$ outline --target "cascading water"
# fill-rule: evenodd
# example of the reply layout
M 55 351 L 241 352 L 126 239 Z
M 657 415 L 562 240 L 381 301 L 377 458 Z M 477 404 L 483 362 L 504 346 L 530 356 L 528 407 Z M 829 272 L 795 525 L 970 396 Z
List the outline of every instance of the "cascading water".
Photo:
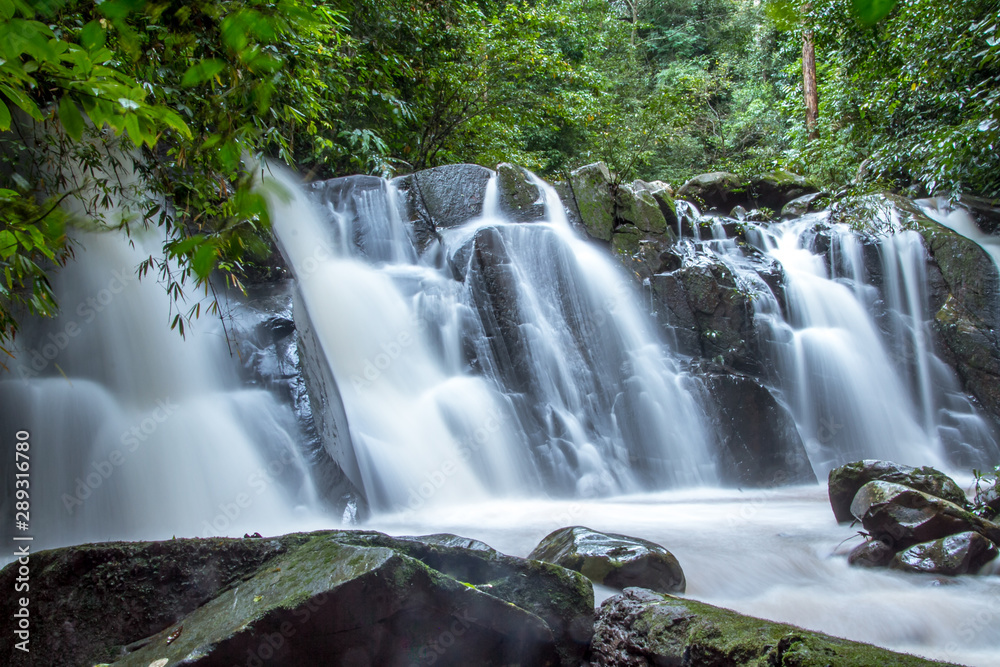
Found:
M 694 243 L 727 265 L 753 298 L 754 316 L 766 356 L 772 361 L 770 380 L 788 401 L 816 472 L 821 476 L 837 465 L 863 458 L 875 458 L 948 468 L 950 459 L 985 463 L 997 447 L 991 431 L 961 391 L 953 372 L 934 352 L 930 332 L 925 251 L 919 233 L 900 230 L 869 242 L 882 286 L 873 285 L 861 238 L 846 225 L 827 225 L 828 213 L 816 213 L 786 222 L 767 224 L 745 223 L 745 239 L 753 250 L 722 234 L 719 219 L 712 220 L 713 240 Z M 777 295 L 758 274 L 760 261 L 755 252 L 779 265 L 783 276 L 781 295 Z
M 547 203 L 548 221 L 530 224 L 510 223 L 497 215 L 495 182 L 488 186 L 483 216 L 440 235 L 445 262 L 433 251 L 419 262 L 398 213 L 393 188 L 369 178 L 329 185 L 326 221 L 318 219 L 301 195 L 274 205 L 274 230 L 297 278 L 301 295 L 341 394 L 363 488 L 371 501 L 381 509 L 411 507 L 493 494 L 551 493 L 594 495 L 715 481 L 708 439 L 690 379 L 680 373 L 655 335 L 624 276 L 605 256 L 573 235 L 552 189 L 538 181 Z
M 210 322 L 203 322 L 183 340 L 164 324 L 170 306 L 165 291 L 152 280 L 138 281 L 135 268 L 146 255 L 116 234 L 89 233 L 78 236 L 82 258 L 58 273 L 54 285 L 63 313 L 53 321 L 27 321 L 7 371 L 0 374 L 0 420 L 6 433 L 26 429 L 31 435 L 32 528 L 36 529 L 36 548 L 109 539 L 162 539 L 177 535 L 241 535 L 245 532 L 287 530 L 290 518 L 309 513 L 317 502 L 298 449 L 296 423 L 291 411 L 265 391 L 241 389 L 221 335 L 216 335 Z M 12 459 L 3 461 L 4 502 L 14 502 Z M 4 521 L 13 521 L 13 509 L 4 505 Z

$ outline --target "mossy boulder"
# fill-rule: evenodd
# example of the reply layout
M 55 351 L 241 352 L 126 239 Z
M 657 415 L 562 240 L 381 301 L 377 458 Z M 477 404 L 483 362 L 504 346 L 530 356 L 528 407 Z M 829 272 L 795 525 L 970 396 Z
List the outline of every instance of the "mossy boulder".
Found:
M 529 174 L 524 168 L 508 163 L 502 163 L 497 166 L 497 181 L 499 205 L 500 211 L 511 220 L 521 222 L 530 222 L 540 220 L 545 217 L 545 206 L 542 200 L 542 193 Z
M 891 568 L 913 572 L 948 575 L 974 574 L 984 565 L 998 556 L 998 549 L 994 543 L 977 532 L 968 531 L 929 542 L 915 545 L 895 555 L 889 564 Z
M 684 574 L 675 557 L 665 548 L 652 542 L 619 534 L 603 533 L 580 526 L 561 528 L 546 536 L 527 558 L 555 564 L 581 573 L 595 583 L 619 589 L 636 586 L 663 592 L 683 593 L 686 586 Z
M 570 175 L 570 184 L 581 222 L 588 235 L 596 239 L 607 241 L 611 240 L 615 224 L 615 200 L 612 189 L 613 179 L 608 167 L 601 161 L 575 170 Z
M 502 555 L 483 544 L 454 536 L 397 539 L 375 532 L 329 531 L 262 539 L 177 540 L 158 543 L 112 543 L 66 548 L 32 555 L 32 638 L 38 648 L 29 661 L 11 645 L 9 630 L 0 641 L 0 661 L 8 665 L 85 664 L 104 662 L 145 667 L 164 658 L 171 664 L 232 665 L 257 660 L 273 665 L 330 664 L 407 664 L 434 659 L 444 664 L 579 664 L 591 636 L 593 590 L 587 578 L 558 566 Z M 12 583 L 13 567 L 0 571 L 0 580 Z M 4 598 L 4 617 L 10 619 L 14 601 Z
M 686 666 L 767 667 L 775 666 L 816 667 L 869 667 L 874 666 L 914 667 L 943 664 L 857 642 L 850 641 L 784 624 L 751 617 L 703 603 L 637 588 L 629 588 L 623 594 L 607 599 L 599 609 L 591 652 L 591 664 L 595 667 L 638 667 L 668 665 Z
M 702 207 L 704 211 L 715 210 L 728 213 L 734 206 L 741 205 L 746 206 L 749 202 L 747 194 L 748 180 L 730 172 L 713 172 L 697 175 L 686 182 L 678 189 L 677 194 L 678 198 L 692 201 Z
M 668 232 L 667 221 L 656 200 L 650 192 L 643 190 L 635 190 L 629 186 L 622 184 L 617 187 L 615 216 L 618 222 L 615 224 L 630 224 L 647 233 L 663 235 Z
M 981 533 L 995 543 L 1000 543 L 1000 527 L 973 514 L 956 504 L 902 485 L 880 481 L 871 481 L 862 486 L 855 496 L 851 506 L 851 513 L 861 521 L 864 527 L 873 538 L 883 541 L 897 551 L 919 544 L 962 532 L 973 531 Z
M 849 463 L 831 470 L 828 477 L 828 492 L 831 505 L 837 521 L 842 523 L 854 520 L 854 516 L 851 512 L 851 505 L 858 490 L 870 481 L 883 481 L 898 484 L 942 498 L 965 508 L 969 507 L 965 492 L 952 479 L 943 473 L 929 466 L 916 468 L 888 461 L 868 459 Z

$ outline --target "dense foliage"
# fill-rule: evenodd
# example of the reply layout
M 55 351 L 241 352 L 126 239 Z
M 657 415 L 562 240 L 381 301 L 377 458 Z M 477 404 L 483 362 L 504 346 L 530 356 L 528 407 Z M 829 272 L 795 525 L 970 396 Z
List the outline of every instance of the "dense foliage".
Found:
M 267 212 L 255 182 L 261 158 L 284 161 L 317 178 L 360 172 L 389 175 L 446 163 L 516 161 L 551 177 L 596 160 L 606 160 L 621 179 L 656 178 L 678 183 L 697 172 L 720 169 L 749 172 L 785 168 L 805 174 L 827 187 L 918 187 L 928 192 L 1000 195 L 1000 42 L 997 0 L 342 0 L 106 0 L 97 4 L 68 0 L 0 0 L 0 345 L 11 339 L 25 313 L 52 314 L 56 306 L 47 277 L 74 253 L 67 226 L 85 218 L 132 235 L 157 227 L 163 245 L 140 268 L 163 282 L 179 307 L 170 320 L 182 333 L 186 319 L 198 315 L 218 275 L 237 285 L 254 258 L 267 251 Z M 805 126 L 801 60 L 804 34 L 815 43 L 819 115 L 812 133 Z

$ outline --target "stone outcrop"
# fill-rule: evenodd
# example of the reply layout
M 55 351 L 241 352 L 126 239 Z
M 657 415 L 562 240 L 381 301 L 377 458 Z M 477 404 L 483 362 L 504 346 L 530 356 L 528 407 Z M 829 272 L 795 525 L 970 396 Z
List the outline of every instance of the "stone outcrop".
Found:
M 592 585 L 580 575 L 555 565 L 505 556 L 479 543 L 454 536 L 395 538 L 372 532 L 333 531 L 260 539 L 175 540 L 156 543 L 112 543 L 64 548 L 32 555 L 33 639 L 40 652 L 27 655 L 13 649 L 8 619 L 0 645 L 0 660 L 11 666 L 107 663 L 125 666 L 159 664 L 228 665 L 259 661 L 272 665 L 335 664 L 407 664 L 434 659 L 450 664 L 485 664 L 578 665 L 592 636 Z M 0 580 L 13 589 L 14 566 L 0 571 Z M 3 601 L 5 619 L 12 617 L 14 600 L 8 595 Z
M 556 564 L 581 573 L 595 583 L 619 589 L 635 586 L 668 593 L 684 593 L 686 586 L 684 574 L 676 558 L 664 547 L 649 541 L 618 534 L 603 533 L 580 526 L 558 529 L 545 537 L 527 558 Z
M 1000 541 L 1000 527 L 975 515 L 959 506 L 946 500 L 891 482 L 873 481 L 864 484 L 855 496 L 851 506 L 851 513 L 861 521 L 866 531 L 874 538 L 882 541 L 899 551 L 921 543 L 968 531 L 978 532 L 996 543 Z
M 809 484 L 817 481 L 804 446 L 788 409 L 776 400 L 769 390 L 752 377 L 735 375 L 711 375 L 705 378 L 710 395 L 715 399 L 717 408 L 713 424 L 719 446 L 717 469 L 722 483 L 742 487 L 770 487 L 791 484 Z
M 913 546 L 896 554 L 889 564 L 891 568 L 913 572 L 948 575 L 975 574 L 984 564 L 997 557 L 998 551 L 997 545 L 977 532 L 964 532 Z
M 690 600 L 630 587 L 623 594 L 607 599 L 599 608 L 591 652 L 591 664 L 595 667 L 711 666 L 742 667 L 765 665 L 794 665 L 798 667 L 869 667 L 873 665 L 911 667 L 942 664 L 860 643 L 837 638 L 785 624 L 744 616 L 732 611 Z
M 843 465 L 830 471 L 828 478 L 828 490 L 831 506 L 838 522 L 850 522 L 855 518 L 851 511 L 851 505 L 859 489 L 867 483 L 873 481 L 883 481 L 906 486 L 949 501 L 963 507 L 968 508 L 968 501 L 965 492 L 948 476 L 929 466 L 916 468 L 887 461 L 873 460 L 862 460 Z
M 502 163 L 497 166 L 497 181 L 499 205 L 500 210 L 508 219 L 519 222 L 531 222 L 543 219 L 546 213 L 542 193 L 526 171 L 521 167 L 507 163 Z
M 716 172 L 697 175 L 688 181 L 678 189 L 676 197 L 692 201 L 702 207 L 704 212 L 713 211 L 727 213 L 735 207 L 740 206 L 747 210 L 767 208 L 775 212 L 781 211 L 786 204 L 802 196 L 817 192 L 817 188 L 802 177 L 788 172 L 780 171 L 751 177 L 743 177 L 727 172 Z

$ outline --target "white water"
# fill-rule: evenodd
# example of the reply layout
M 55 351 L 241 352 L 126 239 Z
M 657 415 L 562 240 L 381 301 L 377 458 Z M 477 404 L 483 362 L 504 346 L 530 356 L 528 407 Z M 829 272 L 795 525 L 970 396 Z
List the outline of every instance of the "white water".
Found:
M 316 499 L 295 442 L 298 437 L 292 413 L 264 391 L 240 389 L 224 340 L 210 321 L 203 322 L 183 340 L 168 327 L 169 302 L 165 291 L 151 279 L 137 281 L 135 273 L 143 250 L 130 248 L 118 233 L 80 235 L 82 261 L 74 262 L 58 274 L 55 286 L 62 308 L 61 316 L 49 322 L 28 321 L 8 371 L 0 371 L 0 427 L 6 434 L 25 429 L 30 433 L 31 530 L 36 549 L 86 541 L 167 538 L 176 535 L 241 535 L 245 532 L 287 530 L 299 517 L 308 515 Z M 4 522 L 13 521 L 13 470 L 4 460 Z
M 437 265 L 421 264 L 392 203 L 392 191 L 362 193 L 358 207 L 373 225 L 359 227 L 340 210 L 318 219 L 290 182 L 296 197 L 275 215 L 276 225 L 344 399 L 367 493 L 384 511 L 365 526 L 397 534 L 456 533 L 483 540 L 504 552 L 525 556 L 552 529 L 575 524 L 652 539 L 673 550 L 687 573 L 689 596 L 756 615 L 962 664 L 991 665 L 1000 649 L 1000 586 L 996 577 L 935 578 L 848 568 L 841 543 L 854 529 L 835 525 L 822 486 L 748 493 L 700 488 L 594 500 L 598 496 L 656 488 L 710 485 L 714 480 L 696 384 L 659 344 L 634 292 L 604 253 L 573 236 L 547 188 L 551 221 L 528 226 L 505 223 L 488 204 L 485 219 L 444 234 L 444 253 L 468 275 L 478 270 L 464 247 L 486 228 L 503 248 L 527 358 L 523 391 L 513 391 L 501 373 L 502 360 L 481 336 L 486 326 L 474 280 L 462 283 Z M 338 518 L 315 516 L 310 481 L 297 454 L 292 416 L 267 393 L 239 389 L 220 334 L 207 321 L 184 343 L 166 327 L 167 300 L 158 286 L 148 281 L 113 294 L 111 267 L 130 275 L 142 255 L 110 239 L 87 238 L 84 259 L 63 274 L 58 288 L 66 314 L 25 334 L 21 357 L 27 363 L 73 321 L 80 329 L 33 380 L 19 380 L 18 366 L 0 382 L 0 426 L 6 432 L 28 427 L 31 433 L 37 548 L 85 541 L 260 532 L 270 534 L 338 525 Z M 775 297 L 723 239 L 721 225 L 713 226 L 712 242 L 757 294 L 756 315 L 771 325 L 786 397 L 793 406 L 818 472 L 841 460 L 873 455 L 923 465 L 940 459 L 943 404 L 935 358 L 926 343 L 920 265 L 911 237 L 894 237 L 886 288 L 894 334 L 887 340 L 871 316 L 875 289 L 864 281 L 861 251 L 849 235 L 839 236 L 833 273 L 804 248 L 808 223 L 791 223 L 761 236 L 759 245 L 784 264 L 789 281 L 786 323 Z M 71 512 L 61 500 L 94 473 L 101 479 Z M 144 439 L 116 465 L 109 459 L 136 427 Z M 902 365 L 892 355 L 898 347 L 915 350 Z
M 395 534 L 426 534 L 450 532 L 481 540 L 505 553 L 526 556 L 548 532 L 571 524 L 646 538 L 669 548 L 685 571 L 688 584 L 686 596 L 745 613 L 927 657 L 968 665 L 995 666 L 1000 642 L 1000 576 L 939 577 L 848 567 L 845 553 L 861 542 L 854 528 L 836 525 L 823 485 L 747 492 L 712 490 L 675 491 L 600 500 L 530 501 L 497 501 L 456 506 L 426 515 L 385 515 L 372 520 L 367 527 Z M 598 602 L 615 591 L 596 587 Z
M 373 186 L 327 208 L 325 220 L 301 194 L 274 205 L 274 230 L 295 274 L 305 304 L 342 397 L 366 496 L 381 509 L 447 504 L 499 495 L 540 494 L 605 495 L 612 492 L 714 482 L 714 476 L 701 410 L 691 391 L 691 380 L 679 372 L 657 338 L 621 270 L 607 256 L 574 236 L 552 189 L 539 181 L 549 202 L 549 222 L 513 225 L 496 216 L 496 185 L 489 186 L 484 217 L 442 234 L 445 268 L 417 261 L 409 236 L 391 228 L 400 224 L 392 188 Z M 454 280 L 453 269 L 465 275 L 465 282 Z M 280 176 L 288 190 L 299 192 L 292 183 Z M 469 372 L 473 362 L 482 374 Z

